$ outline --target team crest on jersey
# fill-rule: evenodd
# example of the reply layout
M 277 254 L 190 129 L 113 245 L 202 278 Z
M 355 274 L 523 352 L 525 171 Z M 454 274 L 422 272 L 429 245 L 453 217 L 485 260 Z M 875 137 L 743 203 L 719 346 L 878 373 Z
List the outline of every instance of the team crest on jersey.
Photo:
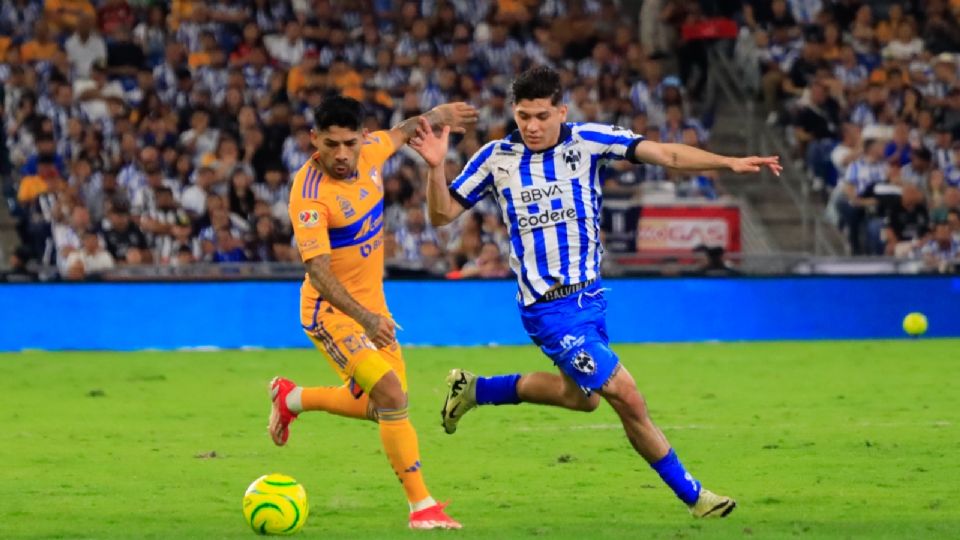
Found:
M 564 161 L 570 169 L 570 170 L 575 172 L 579 167 L 581 159 L 581 154 L 579 150 L 572 148 L 565 151 L 563 155 L 563 159 Z
M 319 223 L 320 216 L 318 211 L 314 210 L 305 210 L 298 213 L 298 220 L 301 228 L 311 228 L 315 226 Z
M 369 173 L 369 176 L 376 186 L 381 193 L 383 192 L 383 188 L 381 180 L 378 169 L 376 167 L 372 167 Z
M 347 219 L 348 218 L 353 217 L 356 213 L 351 203 L 345 198 L 339 195 L 335 198 L 338 204 L 341 211 Z
M 595 361 L 587 351 L 581 350 L 576 355 L 572 361 L 573 367 L 579 371 L 587 375 L 593 375 L 596 371 L 597 367 Z

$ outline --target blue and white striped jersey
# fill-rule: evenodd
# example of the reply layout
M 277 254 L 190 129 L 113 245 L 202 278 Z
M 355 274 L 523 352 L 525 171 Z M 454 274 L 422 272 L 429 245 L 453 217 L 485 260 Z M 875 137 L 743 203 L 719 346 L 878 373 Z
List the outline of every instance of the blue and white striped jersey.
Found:
M 520 299 L 524 305 L 533 304 L 558 282 L 564 285 L 581 283 L 599 277 L 603 249 L 600 242 L 601 170 L 607 161 L 633 158 L 635 146 L 644 138 L 624 128 L 594 123 L 567 123 L 562 126 L 558 145 L 544 151 L 534 152 L 526 148 L 518 131 L 506 138 L 488 143 L 475 154 L 450 187 L 452 196 L 469 209 L 491 192 L 496 199 L 509 230 L 511 242 L 510 266 L 518 277 Z

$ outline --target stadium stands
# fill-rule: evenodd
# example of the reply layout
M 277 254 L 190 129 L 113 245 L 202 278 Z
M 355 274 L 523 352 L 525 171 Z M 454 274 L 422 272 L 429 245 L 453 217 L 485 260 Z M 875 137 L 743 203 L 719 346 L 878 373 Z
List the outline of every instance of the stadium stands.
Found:
M 960 91 L 955 52 L 960 24 L 946 2 L 931 0 L 910 11 L 872 12 L 857 1 L 702 2 L 644 1 L 639 22 L 615 1 L 423 1 L 245 0 L 148 2 L 129 0 L 10 0 L 0 10 L 0 75 L 4 126 L 0 148 L 0 175 L 20 241 L 10 262 L 21 278 L 39 267 L 59 270 L 41 277 L 90 278 L 84 269 L 86 237 L 93 233 L 116 266 L 145 265 L 173 268 L 200 263 L 297 262 L 285 208 L 291 176 L 310 155 L 311 108 L 333 91 L 356 97 L 367 105 L 370 129 L 384 127 L 446 101 L 467 100 L 481 108 L 478 129 L 456 139 L 448 160 L 451 176 L 486 139 L 504 136 L 513 129 L 507 93 L 511 76 L 527 66 L 544 62 L 562 70 L 570 120 L 616 123 L 654 139 L 707 145 L 711 115 L 701 107 L 708 69 L 699 38 L 730 34 L 730 21 L 710 17 L 733 14 L 741 23 L 736 55 L 772 120 L 782 125 L 818 186 L 823 185 L 838 224 L 848 231 L 853 252 L 952 258 L 960 245 L 960 168 L 953 141 L 960 139 Z M 399 151 L 384 170 L 388 265 L 393 275 L 500 276 L 509 246 L 494 204 L 482 204 L 455 225 L 436 231 L 423 221 L 423 169 L 415 152 Z M 618 164 L 608 169 L 607 199 L 704 201 L 724 196 L 711 175 L 681 176 L 658 167 Z M 933 223 L 950 222 L 953 243 L 933 245 Z M 899 196 L 904 184 L 918 186 L 921 201 Z M 875 160 L 860 148 L 865 139 L 879 140 Z M 848 177 L 861 189 L 844 190 Z
M 777 0 L 747 3 L 735 54 L 752 88 L 762 96 L 769 123 L 782 127 L 795 152 L 794 157 L 807 169 L 813 189 L 822 192 L 827 214 L 844 233 L 851 254 L 883 255 L 922 260 L 931 269 L 945 268 L 945 261 L 954 261 L 960 244 L 958 150 L 960 140 L 960 24 L 958 3 L 935 0 L 905 3 L 848 1 L 836 2 Z M 950 230 L 935 234 L 941 222 Z

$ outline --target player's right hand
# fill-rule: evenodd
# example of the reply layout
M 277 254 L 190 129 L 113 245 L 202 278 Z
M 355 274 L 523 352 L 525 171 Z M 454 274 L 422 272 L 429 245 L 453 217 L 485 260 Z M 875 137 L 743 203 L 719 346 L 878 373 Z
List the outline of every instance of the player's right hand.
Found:
M 377 315 L 373 315 L 364 325 L 364 330 L 368 337 L 374 344 L 378 348 L 384 348 L 389 346 L 395 342 L 395 322 L 388 317 Z
M 450 130 L 450 126 L 446 125 L 443 127 L 439 137 L 435 134 L 428 121 L 421 116 L 419 120 L 415 136 L 407 143 L 432 167 L 437 167 L 442 165 L 447 153 Z

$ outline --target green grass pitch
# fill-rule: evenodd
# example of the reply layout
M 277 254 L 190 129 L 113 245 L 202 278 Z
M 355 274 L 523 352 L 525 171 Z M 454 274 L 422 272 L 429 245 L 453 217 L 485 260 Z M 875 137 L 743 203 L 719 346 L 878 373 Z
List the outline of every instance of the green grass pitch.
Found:
M 446 436 L 438 424 L 445 372 L 454 365 L 489 374 L 551 368 L 534 347 L 407 349 L 412 416 L 419 433 L 426 477 L 435 498 L 454 501 L 449 511 L 466 525 L 463 531 L 419 533 L 406 530 L 406 502 L 383 454 L 374 424 L 309 413 L 294 424 L 288 448 L 274 448 L 265 430 L 268 410 L 266 382 L 276 373 L 310 385 L 337 382 L 322 358 L 312 351 L 85 353 L 29 353 L 0 355 L 0 538 L 252 538 L 240 511 L 243 491 L 257 476 L 274 471 L 292 475 L 305 485 L 312 508 L 302 538 L 641 538 L 956 538 L 960 533 L 960 431 L 960 342 L 947 340 L 616 346 L 650 403 L 652 412 L 691 471 L 713 490 L 736 496 L 741 506 L 726 521 L 695 521 L 631 449 L 608 405 L 590 415 L 527 405 L 471 411 L 455 436 Z

